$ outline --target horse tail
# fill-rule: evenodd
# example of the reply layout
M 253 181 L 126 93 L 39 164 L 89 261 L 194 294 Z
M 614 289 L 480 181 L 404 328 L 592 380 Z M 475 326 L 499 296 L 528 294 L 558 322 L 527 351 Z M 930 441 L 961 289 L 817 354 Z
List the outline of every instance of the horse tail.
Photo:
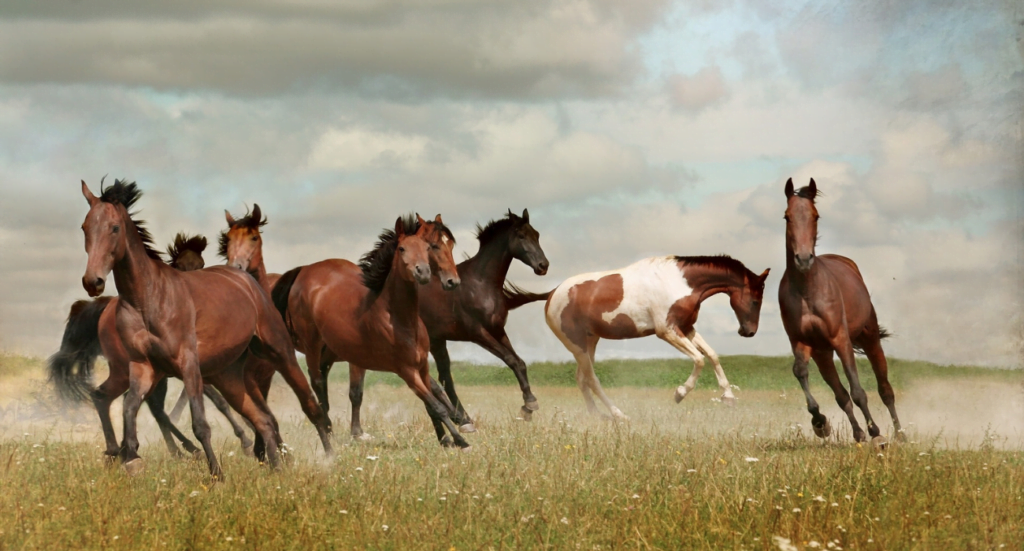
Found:
M 85 300 L 76 301 L 71 308 L 62 339 L 60 350 L 51 356 L 47 362 L 49 380 L 55 387 L 60 397 L 69 402 L 86 401 L 94 389 L 91 380 L 95 359 L 102 354 L 98 331 L 100 317 L 113 298 L 108 296 L 89 301 Z
M 506 307 L 511 310 L 536 301 L 545 300 L 551 295 L 552 291 L 544 293 L 532 293 L 524 290 L 511 282 L 506 282 L 502 290 L 503 295 L 506 303 Z
M 287 314 L 290 292 L 299 273 L 303 267 L 300 266 L 286 272 L 278 279 L 271 291 L 271 297 L 274 304 L 283 319 L 290 328 L 292 326 L 288 322 L 288 318 Z
M 892 333 L 887 329 L 879 325 L 878 328 L 878 337 L 879 341 L 883 340 L 892 336 Z M 863 346 L 859 344 L 855 343 L 852 345 L 855 352 L 861 355 L 865 355 L 865 351 Z

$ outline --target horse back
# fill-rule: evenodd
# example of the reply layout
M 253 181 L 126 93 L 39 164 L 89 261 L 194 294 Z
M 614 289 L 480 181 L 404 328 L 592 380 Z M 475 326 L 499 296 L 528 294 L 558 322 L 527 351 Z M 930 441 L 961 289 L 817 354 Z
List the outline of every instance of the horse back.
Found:
M 216 266 L 201 270 L 179 273 L 182 281 L 188 289 L 195 312 L 195 328 L 200 364 L 221 364 L 232 361 L 244 351 L 257 333 L 260 317 L 274 314 L 274 309 L 266 293 L 250 275 L 239 269 L 225 266 Z
M 312 344 L 323 339 L 326 343 L 332 336 L 343 335 L 348 336 L 354 332 L 354 322 L 366 308 L 365 303 L 369 291 L 363 283 L 361 270 L 358 265 L 343 259 L 328 259 L 303 267 L 296 277 L 289 295 L 288 306 L 289 318 L 295 335 L 306 344 Z

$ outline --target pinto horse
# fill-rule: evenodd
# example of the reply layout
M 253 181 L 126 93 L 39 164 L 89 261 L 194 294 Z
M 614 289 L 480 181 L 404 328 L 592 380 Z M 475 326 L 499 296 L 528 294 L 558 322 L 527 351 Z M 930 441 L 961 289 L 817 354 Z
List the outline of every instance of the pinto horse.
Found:
M 254 427 L 272 465 L 277 467 L 280 436 L 261 387 L 273 375 L 245 369 L 250 355 L 272 361 L 298 397 L 304 412 L 317 428 L 326 452 L 331 455 L 332 451 L 324 415 L 296 361 L 287 330 L 266 293 L 246 273 L 233 268 L 219 266 L 191 272 L 179 272 L 161 262 L 148 233 L 129 211 L 142 194 L 135 184 L 119 181 L 96 197 L 82 181 L 82 192 L 90 207 L 83 224 L 88 262 L 82 282 L 90 297 L 103 293 L 107 276 L 112 270 L 120 294 L 116 314 L 116 327 L 130 359 L 130 385 L 125 397 L 122 457 L 129 472 L 136 472 L 141 468 L 135 419 L 141 402 L 159 380 L 169 375 L 182 378 L 189 396 L 193 430 L 205 452 L 211 474 L 218 479 L 223 476 L 213 449 L 202 397 L 204 381 L 218 388 L 235 410 L 243 414 Z
M 428 360 L 429 336 L 419 313 L 419 287 L 430 282 L 432 272 L 439 273 L 443 288 L 454 289 L 460 282 L 451 251 L 454 239 L 438 215 L 432 224 L 417 216 L 397 219 L 394 231 L 385 231 L 372 251 L 363 256 L 359 265 L 340 259 L 327 260 L 294 269 L 282 275 L 273 291 L 274 302 L 289 325 L 298 349 L 307 354 L 307 370 L 326 407 L 326 374 L 320 370 L 321 366 L 330 367 L 335 361 L 348 361 L 350 369 L 351 433 L 354 438 L 367 439 L 361 428 L 362 381 L 367 369 L 398 374 L 424 403 L 442 445 L 469 446 L 449 417 L 454 409 L 441 387 L 430 377 Z M 452 438 L 445 434 L 446 427 Z
M 853 405 L 857 405 L 864 415 L 870 435 L 881 445 L 886 441 L 869 413 L 867 396 L 860 383 L 854 355 L 855 350 L 861 351 L 868 357 L 877 380 L 879 393 L 883 402 L 889 410 L 897 435 L 903 436 L 895 408 L 895 397 L 887 375 L 887 362 L 880 341 L 890 335 L 879 324 L 865 284 L 857 265 L 846 257 L 830 254 L 815 256 L 819 215 L 814 202 L 819 193 L 813 178 L 808 185 L 796 191 L 790 178 L 784 187 L 787 199 L 786 222 L 786 269 L 779 286 L 779 303 L 783 324 L 788 335 L 795 358 L 793 371 L 805 394 L 814 433 L 823 439 L 831 434 L 831 426 L 811 394 L 808 383 L 808 359 L 813 358 L 822 376 L 832 389 L 839 407 L 848 415 L 856 441 L 865 441 L 866 437 L 854 414 Z M 849 394 L 839 378 L 833 359 L 833 353 L 838 354 L 851 388 Z
M 91 399 L 99 415 L 107 447 L 105 454 L 109 457 L 117 457 L 120 451 L 109 413 L 111 403 L 129 388 L 129 359 L 116 328 L 117 297 L 107 297 L 74 302 L 69 314 L 60 350 L 48 359 L 49 378 L 63 398 L 76 401 Z M 159 380 L 145 400 L 159 427 L 169 452 L 178 457 L 181 453 L 174 441 L 175 436 L 190 454 L 198 453 L 198 448 L 176 428 L 163 410 L 167 391 L 167 378 Z M 206 238 L 179 233 L 167 250 L 169 266 L 182 271 L 201 270 L 205 264 L 202 254 L 207 245 Z M 223 397 L 212 386 L 204 386 L 204 393 L 226 417 L 242 443 L 243 450 L 250 454 L 253 443 Z M 109 372 L 107 380 L 96 388 L 92 387 L 91 380 L 96 357 L 101 354 L 108 360 Z
M 694 360 L 694 369 L 684 385 L 677 388 L 675 398 L 677 404 L 693 389 L 704 364 L 704 354 L 711 358 L 724 400 L 732 404 L 735 398 L 717 355 L 694 328 L 701 303 L 717 293 L 727 293 L 740 325 L 739 335 L 752 338 L 757 330 L 765 282 L 770 269 L 757 276 L 737 260 L 727 256 L 664 256 L 644 259 L 622 269 L 578 275 L 566 280 L 549 294 L 545 307 L 546 321 L 554 333 L 574 356 L 578 364 L 576 378 L 590 412 L 598 411 L 590 392 L 597 395 L 615 418 L 627 418 L 605 394 L 594 372 L 595 347 L 600 339 L 631 339 L 654 334 Z

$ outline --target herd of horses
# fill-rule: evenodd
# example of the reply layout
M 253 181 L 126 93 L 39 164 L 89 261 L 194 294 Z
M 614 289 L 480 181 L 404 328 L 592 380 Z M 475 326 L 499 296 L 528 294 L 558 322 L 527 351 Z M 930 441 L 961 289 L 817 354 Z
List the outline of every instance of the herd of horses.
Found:
M 595 394 L 615 418 L 626 418 L 605 394 L 594 372 L 594 354 L 599 339 L 629 339 L 655 334 L 694 361 L 693 372 L 674 394 L 677 403 L 693 390 L 707 356 L 713 364 L 724 402 L 736 400 L 717 355 L 694 328 L 702 301 L 719 293 L 727 294 L 744 338 L 756 335 L 768 269 L 757 275 L 729 256 L 667 256 L 647 258 L 621 269 L 572 276 L 548 293 L 528 293 L 505 280 L 512 261 L 519 260 L 543 276 L 550 267 L 526 209 L 477 227 L 478 253 L 457 265 L 453 258 L 454 236 L 440 217 L 400 216 L 358 263 L 332 258 L 276 274 L 266 273 L 262 229 L 268 223 L 258 204 L 241 219 L 225 211 L 227 227 L 219 236 L 219 253 L 227 264 L 205 268 L 206 238 L 177 235 L 165 259 L 132 209 L 142 195 L 136 183 L 117 180 L 97 196 L 82 182 L 89 209 L 82 226 L 88 258 L 82 285 L 92 299 L 73 304 L 59 351 L 48 360 L 49 377 L 63 398 L 93 402 L 101 419 L 108 457 L 120 459 L 130 474 L 141 471 L 136 417 L 143 400 L 149 405 L 171 453 L 180 454 L 175 438 L 193 455 L 200 451 L 172 422 L 187 403 L 194 431 L 214 477 L 223 476 L 211 443 L 204 394 L 228 417 L 246 452 L 276 467 L 286 449 L 266 399 L 276 372 L 291 388 L 330 456 L 332 449 L 327 380 L 334 362 L 349 362 L 352 438 L 367 439 L 359 419 L 366 370 L 396 373 L 423 402 L 442 446 L 471 447 L 463 435 L 477 430 L 456 393 L 446 342 L 472 341 L 501 359 L 514 372 L 523 395 L 522 415 L 526 420 L 540 407 L 529 383 L 526 363 L 516 354 L 504 329 L 510 310 L 543 299 L 547 325 L 577 360 L 576 380 L 590 411 L 596 413 Z M 808 362 L 812 357 L 850 421 L 857 442 L 868 439 L 854 414 L 854 404 L 862 411 L 870 436 L 884 444 L 858 378 L 854 351 L 867 355 L 898 436 L 902 436 L 880 341 L 885 337 L 856 264 L 843 256 L 814 254 L 817 236 L 816 183 L 795 190 L 791 178 L 786 184 L 786 269 L 779 287 L 781 314 L 795 357 L 793 371 L 804 391 L 815 435 L 825 438 L 832 430 L 808 387 Z M 170 416 L 164 411 L 168 376 L 183 380 L 182 399 Z M 110 417 L 110 403 L 124 394 L 123 439 L 119 444 Z M 94 363 L 101 354 L 109 364 L 108 378 L 96 388 L 92 382 Z M 851 388 L 848 394 L 832 360 L 837 353 Z M 112 272 L 119 296 L 100 296 Z M 305 354 L 308 380 L 296 360 L 296 351 Z M 439 380 L 430 375 L 428 354 L 434 356 Z

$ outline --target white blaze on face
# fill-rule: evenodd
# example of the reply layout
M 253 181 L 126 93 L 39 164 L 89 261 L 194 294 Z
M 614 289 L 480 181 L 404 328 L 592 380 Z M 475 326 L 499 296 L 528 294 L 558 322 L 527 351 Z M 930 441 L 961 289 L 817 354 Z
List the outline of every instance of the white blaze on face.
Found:
M 449 240 L 446 235 L 442 235 L 441 240 L 442 238 L 442 243 L 447 245 L 447 244 Z

